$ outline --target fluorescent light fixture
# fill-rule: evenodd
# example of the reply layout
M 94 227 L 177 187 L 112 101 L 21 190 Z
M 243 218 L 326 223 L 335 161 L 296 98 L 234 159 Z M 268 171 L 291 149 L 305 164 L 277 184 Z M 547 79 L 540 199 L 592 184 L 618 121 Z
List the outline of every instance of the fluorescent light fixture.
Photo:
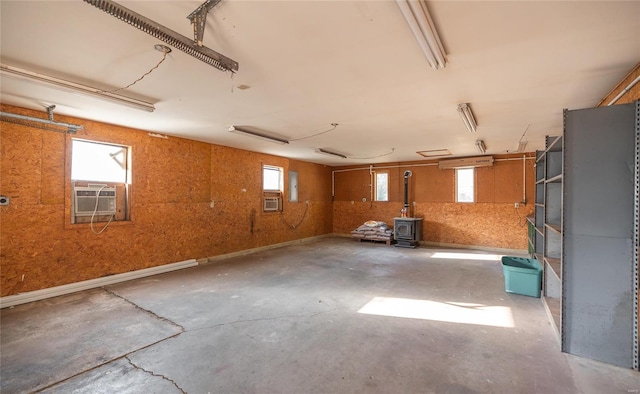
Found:
M 444 49 L 427 7 L 423 0 L 396 0 L 399 7 L 413 34 L 432 68 L 437 69 L 441 69 L 445 67 L 447 61 L 445 55 Z
M 422 151 L 415 152 L 418 154 L 424 157 L 434 157 L 447 156 L 453 154 L 447 149 L 438 149 L 434 150 L 430 150 Z
M 458 111 L 469 132 L 475 132 L 477 128 L 477 124 L 469 103 L 463 103 L 458 105 Z
M 517 152 L 522 153 L 520 152 L 525 152 L 526 147 L 528 142 L 526 141 L 521 141 L 518 143 L 518 147 Z
M 0 64 L 0 73 L 42 83 L 49 85 L 84 94 L 93 96 L 133 108 L 150 112 L 154 112 L 155 108 L 151 103 L 108 92 L 95 88 L 43 74 L 33 72 L 4 64 Z
M 346 159 L 347 157 L 347 156 L 333 151 L 322 148 L 318 148 L 317 152 L 322 153 L 328 155 L 336 156 L 341 158 Z
M 244 128 L 236 126 L 230 126 L 228 131 L 231 132 L 238 133 L 257 138 L 281 144 L 289 144 L 289 141 L 283 138 L 272 136 Z
M 483 141 L 484 140 L 477 140 L 475 143 L 475 145 L 478 151 L 482 154 L 486 153 L 486 147 Z

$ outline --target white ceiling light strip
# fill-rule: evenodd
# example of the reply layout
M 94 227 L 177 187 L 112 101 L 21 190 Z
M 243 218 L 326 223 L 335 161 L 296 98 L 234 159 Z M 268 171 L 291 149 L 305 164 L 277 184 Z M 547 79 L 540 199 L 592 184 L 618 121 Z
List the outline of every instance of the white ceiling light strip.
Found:
M 463 103 L 459 104 L 457 109 L 465 125 L 469 132 L 475 132 L 477 128 L 477 123 L 474 116 L 469 103 Z
M 399 7 L 413 34 L 432 68 L 437 69 L 441 69 L 445 67 L 447 62 L 444 49 L 436 29 L 425 2 L 421 0 L 396 0 Z
M 281 144 L 289 144 L 289 140 L 275 136 L 269 135 L 242 127 L 231 125 L 228 130 L 230 132 L 237 133 L 252 137 L 257 138 L 276 143 Z
M 117 94 L 103 91 L 103 90 L 54 77 L 22 69 L 4 64 L 0 64 L 0 73 L 6 75 L 17 77 L 49 85 L 84 94 L 93 96 L 133 108 L 150 112 L 154 112 L 155 108 L 153 104 L 144 101 L 131 98 Z

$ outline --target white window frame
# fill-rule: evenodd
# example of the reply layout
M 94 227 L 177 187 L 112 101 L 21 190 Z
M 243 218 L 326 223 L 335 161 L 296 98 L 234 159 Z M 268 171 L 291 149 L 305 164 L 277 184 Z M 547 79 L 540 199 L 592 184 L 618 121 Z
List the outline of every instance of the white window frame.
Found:
M 109 183 L 130 184 L 131 175 L 130 154 L 131 147 L 125 145 L 112 143 L 79 139 L 72 139 L 71 162 L 71 181 L 85 181 L 99 183 Z M 81 146 L 80 144 L 101 146 L 102 147 L 110 147 L 122 152 L 115 154 L 110 154 L 111 158 L 114 162 L 122 167 L 120 176 L 116 179 L 111 177 L 102 178 L 98 173 L 94 176 L 82 176 L 87 173 L 87 169 L 91 170 L 92 165 L 91 160 L 94 158 L 88 159 L 90 161 L 80 163 L 80 167 L 77 171 L 81 173 L 79 177 L 74 173 L 75 165 L 74 155 Z
M 475 180 L 475 168 L 459 168 L 455 170 L 455 185 L 456 189 L 455 191 L 456 203 L 475 203 L 475 193 L 476 189 Z M 463 176 L 470 173 L 470 184 L 462 184 L 462 182 L 469 181 L 469 175 Z
M 104 186 L 104 189 L 118 188 L 119 202 L 124 202 L 124 206 L 120 205 L 116 214 L 112 215 L 93 215 L 89 218 L 91 223 L 97 222 L 126 221 L 131 221 L 130 211 L 131 169 L 131 146 L 115 143 L 71 138 L 70 160 L 71 166 L 69 175 L 71 182 L 72 203 L 71 216 L 71 223 L 76 224 L 89 223 L 84 215 L 75 215 L 74 202 L 75 204 L 75 187 L 85 187 L 93 185 L 99 188 Z M 114 162 L 121 166 L 123 172 L 116 177 L 101 176 L 98 170 L 92 174 L 91 171 L 85 171 L 92 166 L 91 159 L 78 163 L 78 160 L 86 160 L 75 156 L 84 144 L 91 144 L 114 148 L 113 153 L 109 153 Z M 105 167 L 104 161 L 102 164 L 96 163 L 96 169 Z M 80 167 L 76 167 L 79 163 Z
M 375 178 L 374 176 L 375 184 L 375 201 L 385 202 L 389 202 L 389 172 L 375 172 Z M 380 189 L 379 191 L 380 183 L 379 176 L 384 179 L 384 192 L 385 196 L 380 197 Z
M 275 166 L 269 165 L 263 165 L 262 169 L 263 173 L 262 172 L 263 184 L 263 192 L 272 192 L 276 191 L 281 192 L 283 191 L 283 183 L 284 173 L 283 168 Z M 279 175 L 278 178 L 278 185 L 276 188 L 272 188 L 266 187 L 265 183 L 267 179 L 265 171 L 277 171 Z
M 268 213 L 281 212 L 283 207 L 282 198 L 283 200 L 284 176 L 284 169 L 281 167 L 270 165 L 262 165 L 262 190 L 263 188 L 262 199 L 263 213 Z M 278 175 L 277 188 L 271 188 L 275 185 L 267 185 L 266 183 L 268 179 L 267 171 L 277 171 Z M 265 209 L 267 205 L 267 199 L 272 199 L 277 197 L 278 203 L 278 210 L 270 209 Z

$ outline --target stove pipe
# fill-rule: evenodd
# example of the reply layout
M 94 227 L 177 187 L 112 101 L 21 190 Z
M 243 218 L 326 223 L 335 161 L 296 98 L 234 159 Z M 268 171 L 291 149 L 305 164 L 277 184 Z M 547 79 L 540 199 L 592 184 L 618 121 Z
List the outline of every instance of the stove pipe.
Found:
M 404 209 L 408 216 L 409 211 L 408 192 L 408 179 L 412 176 L 412 172 L 410 170 L 406 170 L 404 173 Z

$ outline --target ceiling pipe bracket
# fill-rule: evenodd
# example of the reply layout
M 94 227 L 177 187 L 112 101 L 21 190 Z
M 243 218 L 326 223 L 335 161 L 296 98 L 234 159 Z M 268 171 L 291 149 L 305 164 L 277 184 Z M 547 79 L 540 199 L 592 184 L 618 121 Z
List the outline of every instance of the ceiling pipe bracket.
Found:
M 119 4 L 111 0 L 84 0 L 85 2 L 146 33 L 191 56 L 212 66 L 221 71 L 225 71 L 238 72 L 238 62 L 231 59 L 207 47 L 195 45 L 193 40 L 170 29 Z
M 222 0 L 207 0 L 189 15 L 187 17 L 193 25 L 194 31 L 194 44 L 199 47 L 203 47 L 203 42 L 204 32 L 206 24 L 206 20 L 208 12 Z

